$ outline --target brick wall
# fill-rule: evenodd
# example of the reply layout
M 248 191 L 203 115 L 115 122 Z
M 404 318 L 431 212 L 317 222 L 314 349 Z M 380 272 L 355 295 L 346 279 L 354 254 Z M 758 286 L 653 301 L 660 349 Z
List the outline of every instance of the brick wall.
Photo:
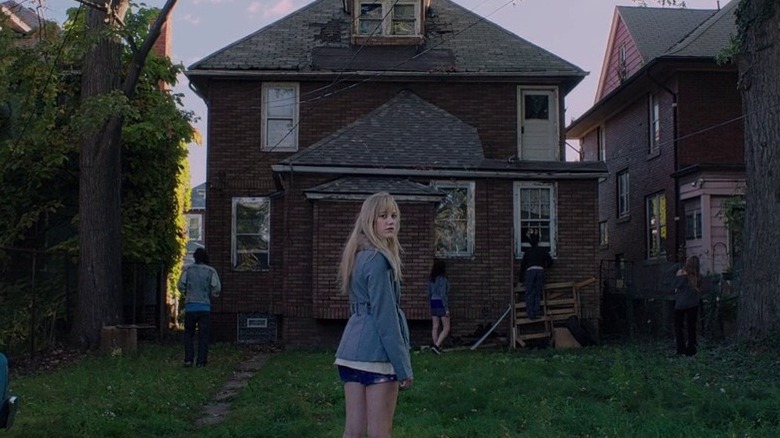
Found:
M 682 215 L 676 200 L 675 180 L 670 176 L 677 170 L 695 164 L 738 164 L 744 162 L 742 111 L 736 73 L 726 68 L 721 71 L 680 71 L 665 82 L 665 87 L 677 93 L 677 138 L 681 139 L 675 143 L 673 96 L 666 90 L 654 88 L 660 100 L 661 118 L 661 140 L 660 155 L 648 155 L 648 106 L 646 94 L 638 95 L 635 101 L 604 122 L 605 127 L 607 164 L 609 176 L 599 184 L 599 207 L 597 221 L 608 221 L 609 245 L 598 250 L 598 258 L 612 261 L 620 253 L 628 261 L 636 263 L 636 277 L 653 276 L 655 262 L 647 261 L 645 196 L 660 192 L 665 193 L 667 201 L 667 260 L 676 260 L 679 247 L 685 243 L 682 222 L 674 219 Z M 630 216 L 623 219 L 617 218 L 617 172 L 629 169 L 630 181 Z M 585 136 L 581 142 L 586 160 L 597 160 L 597 141 L 595 130 Z M 635 286 L 640 290 L 654 287 L 643 281 Z
M 338 261 L 360 206 L 359 202 L 307 201 L 304 191 L 338 176 L 284 173 L 275 182 L 270 166 L 290 154 L 259 151 L 261 90 L 260 82 L 215 82 L 209 89 L 209 140 L 206 242 L 212 261 L 222 277 L 224 293 L 215 303 L 215 338 L 228 340 L 235 335 L 237 313 L 261 312 L 279 316 L 281 340 L 290 346 L 335 345 L 347 315 L 346 297 L 339 295 L 336 280 Z M 317 101 L 311 91 L 326 84 L 301 84 L 299 143 L 303 149 L 384 103 L 402 89 L 409 89 L 478 129 L 488 157 L 505 158 L 516 154 L 516 84 L 454 84 L 372 83 L 369 94 L 364 86 Z M 475 179 L 476 225 L 474 257 L 447 260 L 451 288 L 452 336 L 471 336 L 479 326 L 491 326 L 509 306 L 514 282 L 519 278 L 519 264 L 513 257 L 512 227 L 513 217 L 513 182 L 508 180 Z M 578 281 L 594 274 L 594 255 L 597 236 L 595 181 L 560 181 L 558 188 L 559 237 L 557 265 L 550 271 L 549 281 Z M 400 202 L 402 220 L 400 239 L 405 249 L 403 296 L 402 304 L 412 324 L 414 343 L 430 343 L 426 280 L 433 261 L 433 219 L 436 207 L 431 203 Z M 271 206 L 271 269 L 261 272 L 234 272 L 230 265 L 231 199 L 238 196 L 266 196 L 273 195 Z M 589 306 L 588 317 L 598 318 L 598 298 L 589 295 L 582 300 Z M 506 334 L 509 321 L 497 330 Z

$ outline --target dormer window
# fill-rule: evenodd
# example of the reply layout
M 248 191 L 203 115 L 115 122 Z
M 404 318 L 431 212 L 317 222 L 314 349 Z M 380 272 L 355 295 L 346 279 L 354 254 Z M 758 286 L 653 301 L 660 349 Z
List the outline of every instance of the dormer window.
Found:
M 396 44 L 401 40 L 408 39 L 407 43 L 414 43 L 418 42 L 422 33 L 422 0 L 355 0 L 355 10 L 357 17 L 355 21 L 355 42 L 361 44 Z

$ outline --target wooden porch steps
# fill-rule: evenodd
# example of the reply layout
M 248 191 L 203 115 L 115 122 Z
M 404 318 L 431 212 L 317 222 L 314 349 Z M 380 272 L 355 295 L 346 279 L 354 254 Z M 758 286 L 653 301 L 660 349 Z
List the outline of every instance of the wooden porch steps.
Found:
M 528 318 L 524 298 L 525 287 L 521 284 L 516 284 L 513 292 L 511 344 L 514 349 L 517 345 L 522 347 L 526 346 L 527 341 L 541 339 L 551 341 L 554 327 L 561 325 L 568 318 L 573 315 L 580 316 L 579 289 L 591 284 L 597 280 L 592 277 L 580 282 L 562 282 L 545 284 L 541 303 L 542 317 L 534 320 Z

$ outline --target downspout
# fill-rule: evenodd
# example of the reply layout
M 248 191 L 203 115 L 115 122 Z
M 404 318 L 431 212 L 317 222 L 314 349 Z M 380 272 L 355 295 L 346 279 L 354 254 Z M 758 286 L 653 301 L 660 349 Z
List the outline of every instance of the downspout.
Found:
M 672 90 L 652 76 L 649 69 L 645 73 L 650 80 L 659 87 L 671 95 L 673 100 L 672 105 L 673 111 L 672 116 L 673 138 L 672 144 L 673 146 L 673 171 L 678 171 L 678 136 L 678 95 Z M 680 214 L 681 210 L 680 199 L 680 190 L 677 178 L 675 178 L 674 185 L 674 206 L 675 210 L 674 221 L 674 255 L 671 261 L 680 262 L 680 235 L 681 227 Z

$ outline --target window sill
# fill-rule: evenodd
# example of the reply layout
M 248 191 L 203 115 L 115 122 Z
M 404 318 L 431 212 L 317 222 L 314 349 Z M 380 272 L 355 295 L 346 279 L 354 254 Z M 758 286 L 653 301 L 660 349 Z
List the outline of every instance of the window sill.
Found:
M 417 45 L 423 43 L 423 36 L 419 35 L 381 35 L 379 36 L 376 35 L 372 36 L 352 36 L 352 43 L 355 45 L 380 46 L 397 45 Z
M 666 254 L 663 254 L 656 257 L 646 259 L 642 262 L 644 266 L 645 265 L 657 265 L 669 263 L 666 258 Z
M 433 257 L 436 259 L 457 259 L 468 260 L 472 260 L 476 257 L 472 254 L 437 254 Z
M 630 222 L 630 214 L 626 214 L 628 215 L 621 216 L 617 218 L 616 222 L 620 224 L 621 223 L 625 223 Z
M 275 153 L 294 153 L 299 151 L 298 147 L 288 148 L 276 147 L 276 148 L 264 146 L 262 146 L 261 149 L 262 152 Z
M 271 268 L 269 267 L 263 267 L 254 269 L 250 268 L 238 268 L 234 267 L 233 266 L 232 271 L 238 273 L 265 273 L 270 272 Z
M 651 160 L 660 156 L 661 154 L 660 150 L 661 149 L 649 152 L 646 159 L 649 160 Z

